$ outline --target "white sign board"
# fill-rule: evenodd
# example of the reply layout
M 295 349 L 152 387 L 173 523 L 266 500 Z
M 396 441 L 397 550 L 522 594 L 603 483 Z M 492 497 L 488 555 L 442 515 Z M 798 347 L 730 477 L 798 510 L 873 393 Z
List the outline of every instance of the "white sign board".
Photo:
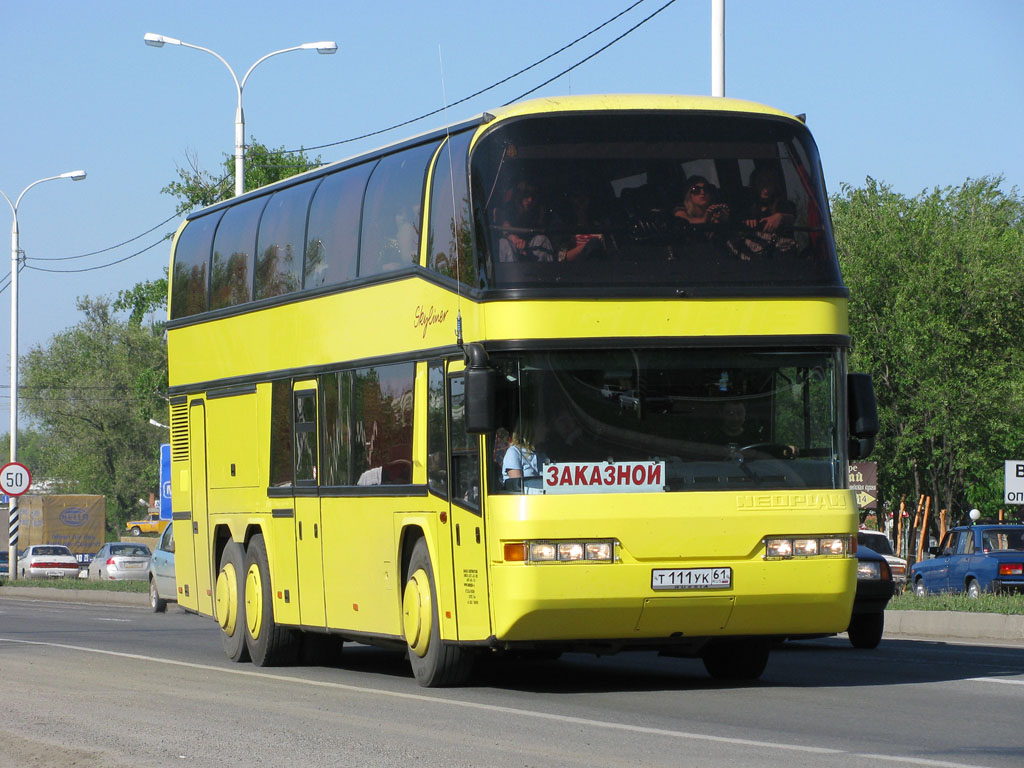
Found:
M 19 463 L 12 462 L 0 467 L 0 489 L 6 494 L 10 496 L 19 496 L 24 494 L 31 486 L 31 475 L 27 467 Z
M 1004 502 L 1008 504 L 1024 504 L 1024 460 L 1005 460 L 1005 467 L 1004 494 Z
M 663 492 L 665 484 L 665 461 L 646 461 L 642 462 L 590 462 L 545 464 L 543 468 L 543 487 L 546 494 L 565 493 Z

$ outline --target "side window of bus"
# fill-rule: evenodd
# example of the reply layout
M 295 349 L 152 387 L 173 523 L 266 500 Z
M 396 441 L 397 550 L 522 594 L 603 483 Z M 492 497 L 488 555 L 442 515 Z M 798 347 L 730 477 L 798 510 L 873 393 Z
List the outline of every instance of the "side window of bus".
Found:
M 291 394 L 291 380 L 281 380 L 272 382 L 271 413 L 270 476 L 269 481 L 270 487 L 285 487 L 293 485 L 293 476 Z
M 262 211 L 269 199 L 265 196 L 256 198 L 228 210 L 224 215 L 214 240 L 211 271 L 211 294 L 210 309 L 214 310 L 247 302 L 252 299 L 253 259 L 255 249 L 257 228 Z
M 479 451 L 476 437 L 467 433 L 465 427 L 465 403 L 464 376 L 460 374 L 449 379 L 449 415 L 452 477 L 451 482 L 452 500 L 474 509 L 480 509 L 480 482 Z
M 214 234 L 223 213 L 219 212 L 190 221 L 180 235 L 175 249 L 172 288 L 171 319 L 175 319 L 205 312 L 208 307 L 208 272 Z
M 387 484 L 407 484 L 412 482 L 413 398 L 415 367 L 413 363 L 401 363 L 360 369 L 354 372 L 352 418 L 352 477 L 359 486 Z
M 430 215 L 428 267 L 443 275 L 455 278 L 470 286 L 477 285 L 477 270 L 474 258 L 467 177 L 467 152 L 472 133 L 468 132 L 450 138 L 438 155 L 433 174 Z
M 304 271 L 304 288 L 313 288 L 340 283 L 356 278 L 361 205 L 368 178 L 377 164 L 371 162 L 337 172 L 326 177 L 317 190 L 310 205 Z
M 446 422 L 443 362 L 431 362 L 428 369 L 427 438 L 427 478 L 429 488 L 440 495 L 447 497 L 448 493 L 447 449 Z
M 258 299 L 281 295 L 300 290 L 302 285 L 303 256 L 307 215 L 310 199 L 320 180 L 316 179 L 282 190 L 272 195 L 262 216 L 257 241 L 254 299 Z
M 371 276 L 418 264 L 424 183 L 427 167 L 438 145 L 432 143 L 411 148 L 383 158 L 373 172 L 368 184 L 364 201 L 359 262 L 359 276 Z
M 320 390 L 322 394 L 324 406 L 324 414 L 321 463 L 322 469 L 321 486 L 343 486 L 352 484 L 352 438 L 351 423 L 352 401 L 352 371 L 324 374 L 320 379 Z
M 296 485 L 317 485 L 317 444 L 316 421 L 317 406 L 315 390 L 304 390 L 294 393 L 294 455 L 295 467 L 294 476 Z

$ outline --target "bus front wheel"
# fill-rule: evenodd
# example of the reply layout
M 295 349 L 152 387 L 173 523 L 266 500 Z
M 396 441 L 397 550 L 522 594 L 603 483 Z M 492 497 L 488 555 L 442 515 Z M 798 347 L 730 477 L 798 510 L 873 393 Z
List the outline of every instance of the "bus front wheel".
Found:
M 469 676 L 473 660 L 469 653 L 460 647 L 442 642 L 440 636 L 435 584 L 429 554 L 425 540 L 420 538 L 414 546 L 409 564 L 402 600 L 403 630 L 407 643 L 409 660 L 415 678 L 420 685 L 426 687 L 442 687 L 463 684 Z
M 258 666 L 277 666 L 295 662 L 301 639 L 291 630 L 276 623 L 274 619 L 273 596 L 268 557 L 262 534 L 257 534 L 250 540 L 245 559 L 244 595 L 245 609 L 245 642 L 253 663 Z
M 244 548 L 236 542 L 232 541 L 226 544 L 220 558 L 220 565 L 215 586 L 215 614 L 222 631 L 221 637 L 224 650 L 229 659 L 236 662 L 244 662 L 249 659 L 244 630 L 245 621 L 244 604 L 242 600 L 243 586 Z
M 767 665 L 770 649 L 770 640 L 763 638 L 750 638 L 730 639 L 713 640 L 703 652 L 703 661 L 706 669 L 712 678 L 719 680 L 755 680 L 759 678 Z

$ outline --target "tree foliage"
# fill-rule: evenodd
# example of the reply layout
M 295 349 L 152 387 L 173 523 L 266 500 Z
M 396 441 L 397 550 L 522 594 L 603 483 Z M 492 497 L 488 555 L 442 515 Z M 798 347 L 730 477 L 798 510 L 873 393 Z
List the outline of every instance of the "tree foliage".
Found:
M 1003 460 L 1024 454 L 1024 409 L 1022 365 L 1024 361 L 1024 290 L 1019 261 L 1024 249 L 1024 203 L 1016 191 L 1002 191 L 1000 178 L 985 177 L 909 198 L 870 178 L 858 190 L 847 185 L 831 200 L 838 252 L 845 281 L 850 291 L 851 334 L 854 340 L 849 368 L 873 373 L 882 429 L 874 458 L 879 461 L 880 486 L 911 496 L 912 508 L 920 494 L 932 495 L 934 508 L 947 508 L 955 521 L 976 505 L 991 515 L 1001 502 Z
M 129 515 L 137 512 L 137 500 L 159 489 L 159 444 L 167 439 L 166 432 L 147 423 L 151 417 L 166 423 L 167 361 L 162 329 L 115 318 L 106 299 L 81 298 L 77 306 L 85 318 L 76 325 L 55 335 L 45 346 L 35 346 L 22 358 L 21 405 L 45 439 L 40 449 L 57 492 L 99 494 L 106 495 L 108 531 L 118 532 Z
M 198 158 L 194 153 L 186 153 L 188 168 L 177 167 L 178 178 L 167 185 L 161 191 L 179 199 L 177 212 L 181 214 L 234 197 L 234 155 L 225 154 L 222 165 L 223 173 L 215 174 L 201 169 Z M 245 190 L 251 190 L 318 167 L 321 163 L 321 157 L 310 158 L 303 152 L 285 153 L 283 146 L 276 149 L 271 149 L 252 138 L 252 143 L 247 148 L 245 155 Z

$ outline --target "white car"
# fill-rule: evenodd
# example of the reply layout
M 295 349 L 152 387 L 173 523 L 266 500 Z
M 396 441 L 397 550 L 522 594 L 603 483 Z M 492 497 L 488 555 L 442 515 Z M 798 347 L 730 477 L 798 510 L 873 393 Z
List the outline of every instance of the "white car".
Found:
M 17 563 L 17 571 L 19 578 L 55 578 L 68 576 L 77 578 L 79 574 L 79 563 L 68 547 L 61 545 L 33 545 L 26 548 L 19 556 Z
M 858 530 L 858 546 L 864 546 L 883 556 L 889 564 L 893 579 L 898 589 L 902 589 L 907 580 L 907 561 L 895 554 L 888 536 L 883 531 L 863 530 Z

